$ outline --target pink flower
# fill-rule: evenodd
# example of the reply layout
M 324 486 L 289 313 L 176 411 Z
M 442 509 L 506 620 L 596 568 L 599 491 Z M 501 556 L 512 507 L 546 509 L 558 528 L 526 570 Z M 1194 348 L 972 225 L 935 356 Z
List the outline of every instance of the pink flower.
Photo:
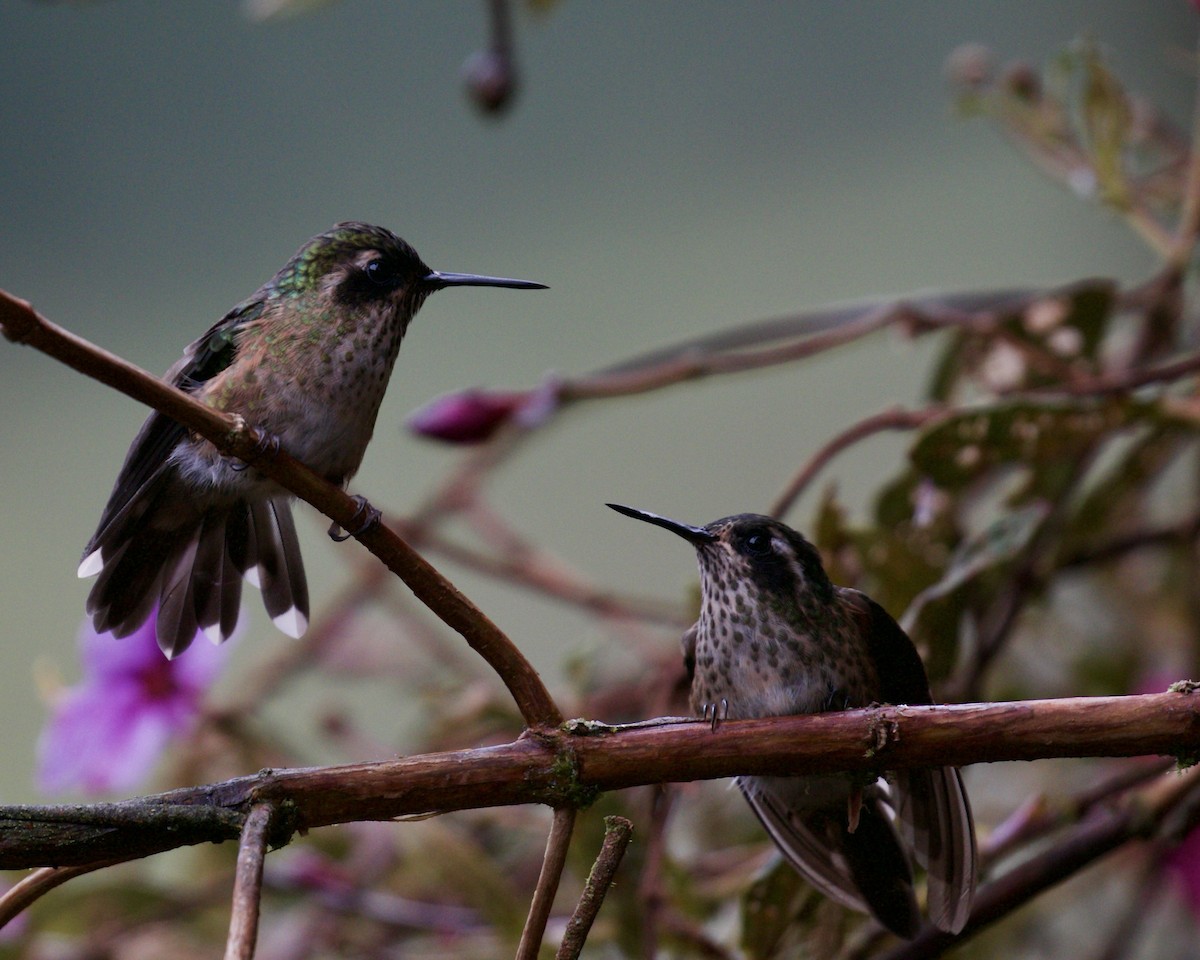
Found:
M 50 718 L 42 732 L 37 749 L 37 779 L 41 790 L 54 795 L 74 788 L 88 794 L 129 791 L 143 782 L 171 741 L 189 731 L 195 723 L 205 694 L 217 678 L 228 656 L 228 644 L 197 643 L 173 661 L 163 657 L 155 638 L 153 612 L 139 631 L 119 641 L 107 633 L 98 635 L 86 622 L 79 636 L 83 678 L 78 685 L 64 690 L 53 705 Z

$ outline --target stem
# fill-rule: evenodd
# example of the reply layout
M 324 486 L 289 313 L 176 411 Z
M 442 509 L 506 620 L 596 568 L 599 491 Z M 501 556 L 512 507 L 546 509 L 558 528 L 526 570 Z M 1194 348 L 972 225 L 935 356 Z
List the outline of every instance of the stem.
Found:
M 563 807 L 555 810 L 542 865 L 527 919 L 516 954 L 516 960 L 536 960 L 565 863 L 575 820 L 575 809 Z

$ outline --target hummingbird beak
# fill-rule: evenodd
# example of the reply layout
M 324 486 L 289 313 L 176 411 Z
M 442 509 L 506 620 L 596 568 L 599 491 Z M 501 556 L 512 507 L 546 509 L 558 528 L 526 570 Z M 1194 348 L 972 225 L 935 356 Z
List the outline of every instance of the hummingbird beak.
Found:
M 432 271 L 421 279 L 424 283 L 435 291 L 454 286 L 477 286 L 500 287 L 523 289 L 549 289 L 546 285 L 530 281 L 515 279 L 468 274 Z
M 655 514 L 615 503 L 607 503 L 608 507 L 626 516 L 641 520 L 667 529 L 698 547 L 715 542 L 717 537 L 704 528 L 687 524 Z

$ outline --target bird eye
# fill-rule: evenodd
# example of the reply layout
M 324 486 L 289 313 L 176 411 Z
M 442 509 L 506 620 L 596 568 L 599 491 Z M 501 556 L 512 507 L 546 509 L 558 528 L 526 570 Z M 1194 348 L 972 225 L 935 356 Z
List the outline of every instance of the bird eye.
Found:
M 765 533 L 752 533 L 744 540 L 745 551 L 748 555 L 761 557 L 772 553 L 771 538 L 769 534 Z
M 371 260 L 366 264 L 365 271 L 369 279 L 376 284 L 383 286 L 395 285 L 395 274 L 385 262 L 383 259 L 377 258 Z

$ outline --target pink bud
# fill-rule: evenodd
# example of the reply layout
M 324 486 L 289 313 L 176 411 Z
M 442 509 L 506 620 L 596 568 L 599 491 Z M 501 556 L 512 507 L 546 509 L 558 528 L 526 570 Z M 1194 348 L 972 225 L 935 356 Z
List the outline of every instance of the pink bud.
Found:
M 492 49 L 475 52 L 468 58 L 462 69 L 467 93 L 478 109 L 485 114 L 498 114 L 507 110 L 511 103 L 516 87 L 516 72 L 510 57 L 503 51 Z
M 410 415 L 407 421 L 408 428 L 422 436 L 450 443 L 470 444 L 486 441 L 519 410 L 529 394 L 496 392 L 473 389 L 438 397 Z

